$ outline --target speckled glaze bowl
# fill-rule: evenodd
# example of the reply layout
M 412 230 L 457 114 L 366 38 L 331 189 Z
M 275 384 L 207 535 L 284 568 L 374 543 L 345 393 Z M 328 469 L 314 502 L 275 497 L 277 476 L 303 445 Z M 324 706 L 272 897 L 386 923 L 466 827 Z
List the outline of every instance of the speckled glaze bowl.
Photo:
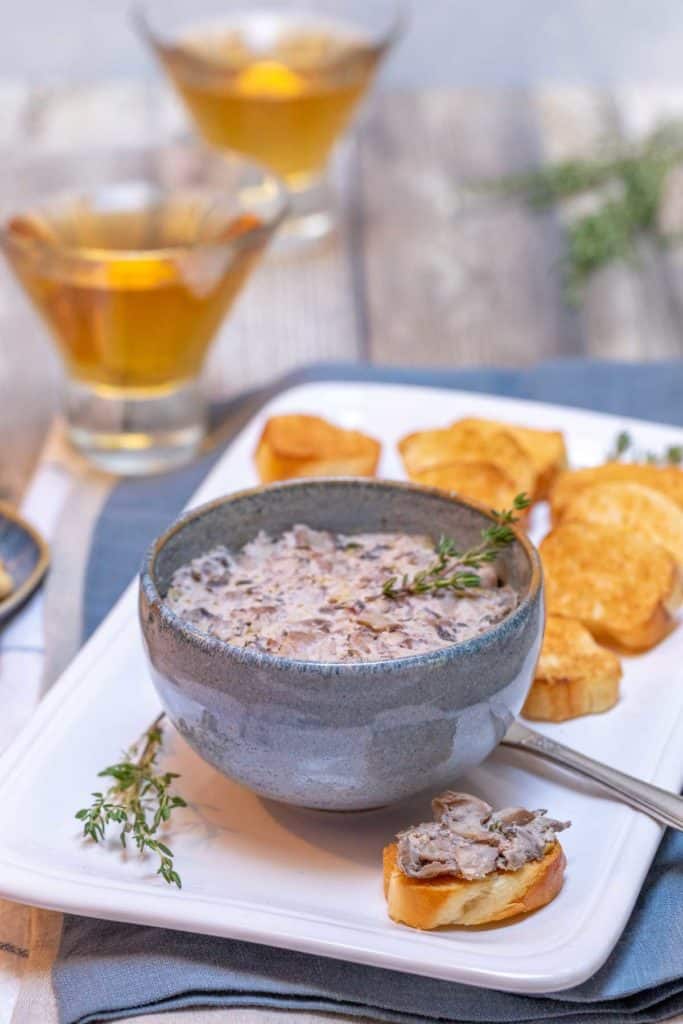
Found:
M 232 646 L 181 620 L 163 601 L 175 569 L 220 543 L 237 550 L 262 529 L 276 536 L 299 521 L 315 528 L 342 532 L 401 531 L 455 536 L 465 547 L 478 539 L 489 518 L 484 509 L 435 491 L 398 482 L 352 479 L 310 479 L 242 491 L 197 508 L 169 528 L 150 549 L 141 573 L 140 620 L 154 685 L 174 725 L 200 756 L 220 771 L 267 798 L 325 810 L 360 810 L 388 804 L 430 787 L 435 790 L 453 782 L 459 773 L 485 759 L 502 737 L 513 716 L 519 712 L 532 679 L 543 633 L 542 577 L 538 553 L 521 533 L 502 558 L 508 581 L 520 591 L 520 603 L 513 613 L 482 635 L 434 652 L 396 660 L 339 664 L 293 660 Z

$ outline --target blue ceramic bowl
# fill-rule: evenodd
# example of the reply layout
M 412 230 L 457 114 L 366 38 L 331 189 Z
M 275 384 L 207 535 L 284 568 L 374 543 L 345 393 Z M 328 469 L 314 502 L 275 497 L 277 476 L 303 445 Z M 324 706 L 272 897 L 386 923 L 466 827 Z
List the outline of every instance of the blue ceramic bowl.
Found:
M 197 508 L 169 528 L 151 548 L 141 573 L 140 620 L 154 685 L 175 726 L 197 753 L 221 772 L 268 798 L 325 810 L 360 810 L 398 801 L 425 788 L 437 789 L 451 783 L 460 772 L 483 761 L 501 739 L 512 718 L 519 712 L 532 679 L 543 633 L 542 571 L 536 549 L 521 533 L 502 557 L 508 581 L 520 591 L 520 605 L 504 620 L 478 637 L 436 651 L 395 660 L 343 664 L 292 660 L 230 645 L 181 620 L 163 601 L 175 569 L 220 543 L 238 549 L 263 529 L 275 536 L 298 522 L 338 532 L 401 531 L 455 536 L 466 546 L 475 542 L 491 517 L 483 508 L 425 488 L 402 483 L 360 479 L 310 479 L 239 492 Z
M 0 502 L 0 558 L 13 579 L 14 588 L 6 598 L 0 600 L 0 623 L 4 622 L 21 607 L 42 580 L 48 567 L 49 557 L 47 546 L 36 530 L 20 516 L 7 504 Z

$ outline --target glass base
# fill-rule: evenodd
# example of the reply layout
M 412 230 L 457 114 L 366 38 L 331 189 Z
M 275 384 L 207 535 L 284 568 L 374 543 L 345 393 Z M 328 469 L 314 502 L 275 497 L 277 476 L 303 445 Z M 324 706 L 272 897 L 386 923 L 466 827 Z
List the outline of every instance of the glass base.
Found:
M 79 381 L 70 381 L 67 385 L 65 406 L 69 439 L 77 450 L 99 468 L 116 475 L 142 475 L 166 471 L 186 463 L 195 456 L 206 433 L 206 407 L 198 384 L 194 382 L 156 396 L 130 394 L 95 388 Z
M 334 229 L 336 222 L 333 193 L 325 176 L 315 177 L 307 176 L 288 182 L 289 198 L 289 213 L 277 232 L 270 247 L 278 252 L 287 251 L 325 238 Z

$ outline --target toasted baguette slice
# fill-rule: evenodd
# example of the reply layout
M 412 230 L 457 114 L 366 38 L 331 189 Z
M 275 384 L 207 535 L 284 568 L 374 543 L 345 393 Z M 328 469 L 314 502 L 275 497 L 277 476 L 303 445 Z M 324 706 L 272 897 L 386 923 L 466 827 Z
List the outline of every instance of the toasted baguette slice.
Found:
M 541 860 L 529 862 L 517 871 L 505 871 L 495 872 L 481 879 L 467 880 L 446 876 L 429 879 L 415 879 L 404 874 L 397 865 L 395 843 L 384 848 L 383 855 L 384 892 L 387 902 L 389 915 L 394 921 L 425 930 L 450 925 L 471 926 L 488 924 L 534 910 L 550 902 L 561 889 L 566 861 L 561 845 L 556 840 Z
M 518 489 L 502 468 L 489 462 L 481 461 L 454 461 L 454 462 L 430 468 L 413 475 L 414 482 L 433 487 L 470 499 L 481 502 L 490 508 L 503 509 L 511 506 Z
M 627 651 L 643 651 L 659 642 L 674 625 L 672 614 L 681 602 L 681 580 L 679 566 L 666 550 L 633 531 L 587 523 L 563 522 L 545 537 L 540 546 L 545 579 L 547 609 L 549 613 L 580 620 L 598 641 L 613 644 Z
M 458 453 L 453 451 L 454 447 L 449 427 L 415 432 L 405 436 L 398 442 L 398 448 L 407 474 L 412 480 L 415 474 L 432 469 L 450 462 L 458 457 Z
M 563 522 L 574 520 L 624 528 L 637 532 L 665 548 L 675 559 L 679 565 L 683 564 L 683 510 L 673 500 L 662 493 L 641 484 L 615 481 L 591 486 L 579 491 L 567 504 L 562 518 Z
M 609 462 L 597 467 L 561 472 L 552 488 L 550 496 L 551 510 L 554 524 L 559 522 L 571 500 L 582 490 L 590 486 L 609 482 L 636 483 L 653 489 L 667 496 L 683 509 L 683 470 L 675 467 L 665 467 L 636 463 Z
M 450 434 L 465 456 L 476 459 L 486 456 L 488 460 L 500 466 L 513 480 L 518 489 L 532 496 L 536 488 L 537 475 L 533 461 L 523 445 L 506 425 L 487 426 L 485 421 L 471 419 L 454 422 L 450 428 Z
M 587 714 L 604 711 L 612 707 L 618 700 L 620 679 L 622 674 L 621 665 L 617 655 L 597 644 L 587 629 L 577 620 L 550 615 L 547 620 L 541 653 L 534 680 L 522 710 L 524 716 L 533 720 L 561 721 Z
M 481 419 L 469 418 L 458 421 L 462 424 L 477 424 L 483 429 L 487 428 L 493 430 L 503 428 L 513 436 L 524 450 L 534 466 L 536 477 L 535 489 L 532 497 L 536 500 L 541 500 L 546 498 L 557 475 L 566 468 L 568 463 L 566 446 L 562 432 L 541 430 Z
M 357 431 L 343 429 L 319 417 L 298 414 L 276 416 L 267 420 L 255 453 L 255 460 L 261 480 L 265 483 L 297 477 L 338 476 L 372 476 L 376 471 L 381 449 L 378 441 Z
M 523 492 L 533 495 L 536 484 L 536 473 L 531 460 L 519 442 L 503 427 L 482 426 L 478 421 L 462 421 L 444 429 L 416 432 L 403 438 L 398 445 L 408 477 L 416 481 L 418 475 L 428 470 L 445 465 L 464 462 L 487 463 L 495 466 L 509 478 L 515 488 L 515 493 Z

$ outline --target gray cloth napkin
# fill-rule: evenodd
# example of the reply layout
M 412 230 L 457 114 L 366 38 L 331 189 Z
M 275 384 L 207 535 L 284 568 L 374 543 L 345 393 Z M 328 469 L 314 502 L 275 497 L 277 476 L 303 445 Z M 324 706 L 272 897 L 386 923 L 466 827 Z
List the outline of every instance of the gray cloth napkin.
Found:
M 581 1024 L 603 1021 L 636 1024 L 666 1019 L 683 1010 L 683 834 L 667 832 L 624 933 L 605 966 L 587 982 L 569 991 L 537 997 L 522 996 L 432 980 L 254 944 L 78 917 L 66 917 L 59 954 L 52 970 L 61 1024 L 120 1019 L 142 1013 L 195 1006 L 256 1006 L 328 1011 L 409 1024 L 420 1021 L 497 1022 L 554 1021 Z M 683 362 L 640 365 L 578 361 L 550 363 L 528 370 L 401 371 L 375 367 L 327 365 L 310 367 L 266 391 L 237 399 L 217 412 L 225 424 L 226 437 L 278 389 L 311 380 L 392 381 L 450 387 L 565 404 L 683 426 Z M 85 581 L 84 637 L 90 634 L 136 572 L 146 545 L 183 506 L 218 456 L 219 451 L 184 470 L 161 478 L 122 481 L 112 492 L 95 527 Z

